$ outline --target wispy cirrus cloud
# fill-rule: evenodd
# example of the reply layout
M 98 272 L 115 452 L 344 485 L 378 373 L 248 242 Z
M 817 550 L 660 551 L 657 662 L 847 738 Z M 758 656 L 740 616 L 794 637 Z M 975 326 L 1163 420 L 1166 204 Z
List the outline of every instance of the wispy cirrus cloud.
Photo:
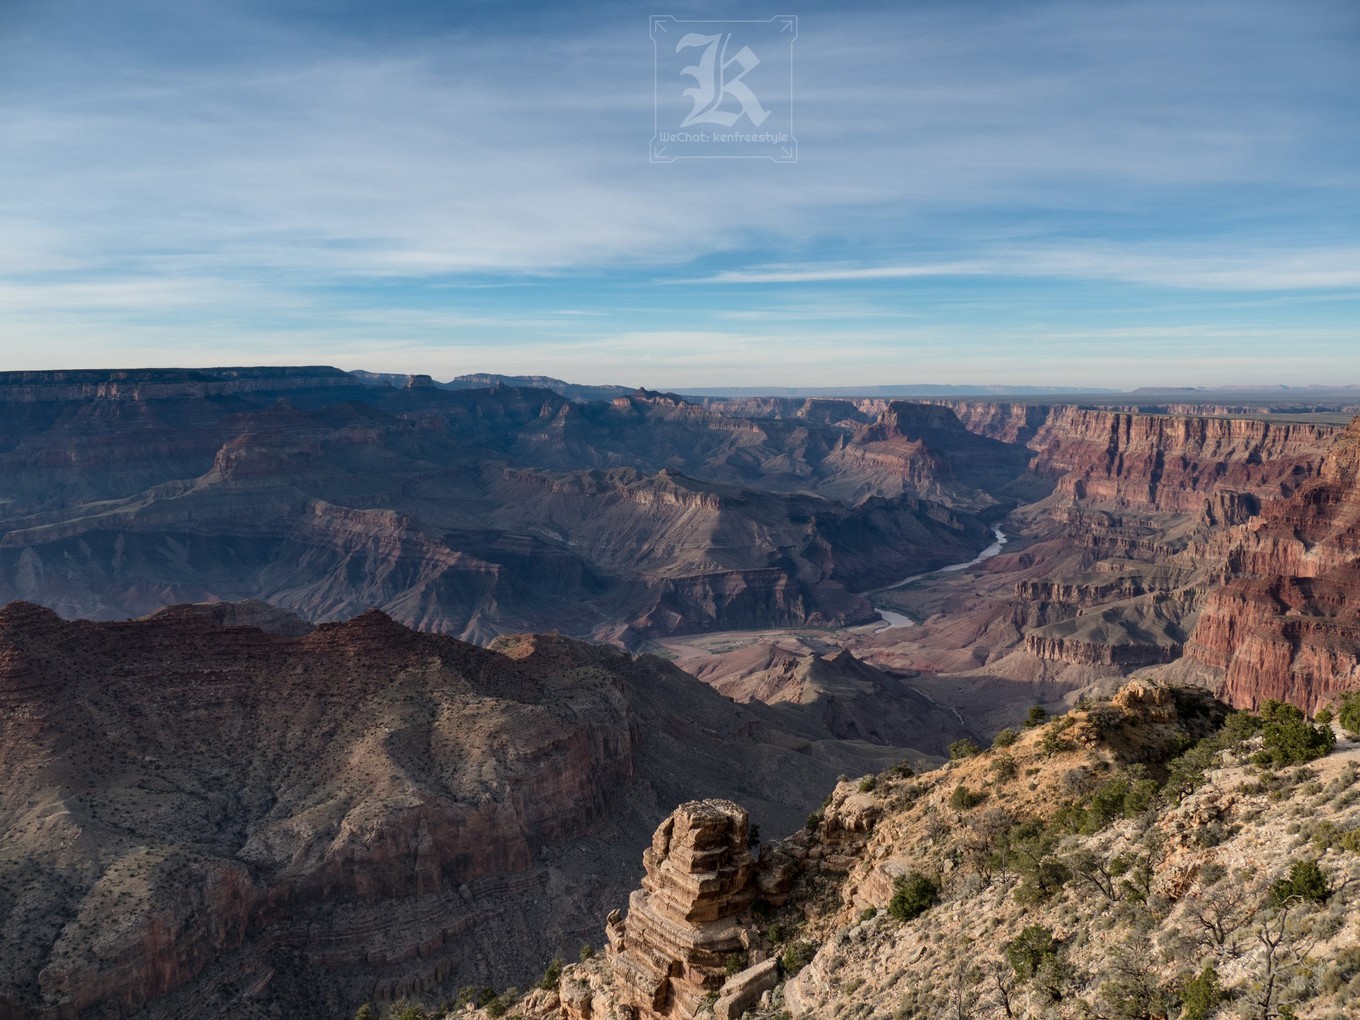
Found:
M 577 366 L 576 377 L 626 377 L 636 365 L 628 345 L 579 346 L 593 336 L 664 335 L 677 344 L 722 335 L 708 371 L 758 372 L 739 352 L 782 343 L 781 362 L 814 374 L 853 355 L 872 377 L 873 359 L 845 338 L 871 318 L 909 351 L 923 319 L 959 351 L 987 352 L 1005 313 L 1025 315 L 1055 332 L 1082 323 L 1099 332 L 1114 307 L 1156 329 L 1155 305 L 1190 301 L 1180 325 L 1216 318 L 1228 332 L 1251 325 L 1234 301 L 1250 291 L 1294 292 L 1269 325 L 1309 337 L 1356 324 L 1346 293 L 1360 285 L 1360 109 L 1360 13 L 1341 0 L 990 4 L 919 2 L 810 13 L 802 19 L 796 59 L 795 120 L 803 161 L 789 166 L 717 160 L 648 165 L 652 80 L 645 11 L 623 2 L 580 13 L 543 5 L 296 3 L 131 1 L 105 6 L 17 5 L 0 18 L 0 314 L 8 364 L 87 363 L 167 335 L 163 358 L 231 359 L 224 334 L 270 336 L 278 356 L 315 363 L 334 349 L 371 349 L 390 370 L 491 369 L 536 358 Z M 819 330 L 765 334 L 758 324 L 789 317 L 780 284 L 796 286 L 817 302 Z M 1027 372 L 1068 371 L 1039 358 Z M 679 371 L 682 360 L 653 361 L 655 371 Z
M 921 279 L 936 277 L 1039 277 L 1107 280 L 1174 288 L 1225 291 L 1253 291 L 1360 288 L 1360 246 L 1282 251 L 1265 250 L 1233 253 L 1201 250 L 1191 243 L 1178 248 L 1147 251 L 1145 246 L 1102 246 L 1062 249 L 1013 250 L 967 261 L 868 266 L 843 265 L 774 265 L 722 271 L 704 277 L 673 280 L 677 284 L 716 284 L 737 285 L 865 282 Z

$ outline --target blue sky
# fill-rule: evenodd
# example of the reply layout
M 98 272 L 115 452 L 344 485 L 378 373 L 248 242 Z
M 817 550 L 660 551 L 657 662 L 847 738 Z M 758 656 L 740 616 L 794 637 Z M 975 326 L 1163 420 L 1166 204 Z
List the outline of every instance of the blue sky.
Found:
M 903 3 L 832 10 L 740 4 L 598 4 L 583 12 L 557 5 L 363 0 L 0 0 L 0 369 L 284 363 L 451 375 L 486 370 L 664 387 L 956 383 L 1095 386 L 1360 383 L 1360 7 L 1349 0 Z M 798 163 L 701 158 L 650 164 L 654 93 L 649 14 L 700 20 L 799 16 L 791 89 Z

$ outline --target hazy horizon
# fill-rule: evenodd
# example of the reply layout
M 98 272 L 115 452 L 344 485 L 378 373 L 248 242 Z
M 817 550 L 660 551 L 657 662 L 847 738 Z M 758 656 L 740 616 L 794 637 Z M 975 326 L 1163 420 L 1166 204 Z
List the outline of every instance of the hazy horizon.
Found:
M 1334 401 L 1360 393 L 1360 384 L 1331 383 L 1234 385 L 1230 384 L 1181 385 L 1175 384 L 1132 386 L 1126 388 L 1073 385 L 1033 385 L 1001 382 L 949 383 L 876 382 L 827 386 L 808 384 L 783 385 L 763 384 L 715 386 L 702 384 L 674 385 L 652 379 L 622 378 L 602 379 L 574 376 L 561 378 L 543 373 L 501 373 L 472 370 L 445 377 L 406 371 L 342 370 L 333 365 L 305 365 L 264 362 L 247 365 L 108 365 L 60 369 L 0 369 L 0 386 L 17 384 L 16 376 L 81 374 L 95 377 L 78 380 L 87 383 L 112 375 L 165 372 L 268 372 L 271 368 L 296 372 L 310 369 L 353 372 L 361 376 L 376 377 L 365 381 L 399 386 L 411 376 L 429 376 L 435 384 L 444 385 L 484 377 L 508 380 L 543 380 L 588 389 L 646 390 L 690 397 L 899 397 L 1012 396 L 1026 398 L 1088 396 L 1093 398 L 1139 396 L 1162 398 L 1200 395 L 1217 399 L 1236 397 L 1246 400 L 1288 395 Z
M 614 2 L 575 12 L 544 4 L 260 0 L 183 5 L 147 0 L 108 5 L 82 0 L 58 6 L 19 1 L 0 14 L 0 370 L 283 362 L 450 377 L 467 373 L 542 374 L 584 383 L 637 382 L 664 389 L 953 384 L 1084 388 L 1360 384 L 1360 8 L 1337 0 L 990 4 L 933 0 L 830 11 Z M 754 93 L 797 137 L 797 162 L 722 158 L 649 162 L 649 142 L 684 85 L 662 66 L 676 51 L 651 40 L 649 15 L 705 25 L 797 14 L 791 74 L 768 39 L 755 37 Z

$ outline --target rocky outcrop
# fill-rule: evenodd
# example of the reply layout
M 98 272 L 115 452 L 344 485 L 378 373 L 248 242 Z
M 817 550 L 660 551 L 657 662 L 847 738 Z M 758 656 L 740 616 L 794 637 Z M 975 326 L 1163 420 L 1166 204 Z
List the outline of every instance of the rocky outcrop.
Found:
M 1071 607 L 1075 610 L 1103 603 L 1128 599 L 1156 592 L 1169 592 L 1178 586 L 1176 576 L 1170 573 L 1128 573 L 1111 571 L 1073 578 L 1039 579 L 1016 582 L 1015 597 L 1023 601 Z
M 826 456 L 825 463 L 842 476 L 841 483 L 857 478 L 865 479 L 865 491 L 905 492 L 962 506 L 983 507 L 1005 501 L 1007 491 L 1026 477 L 1027 452 L 1022 444 L 995 439 L 968 429 L 952 408 L 922 403 L 892 401 L 874 421 L 855 430 L 849 440 Z
M 1336 426 L 1089 408 L 1055 406 L 1030 443 L 1033 470 L 1057 480 L 1053 497 L 1031 509 L 1030 528 L 1047 539 L 1063 536 L 1069 551 L 1053 559 L 1046 576 L 1027 576 L 1016 584 L 1009 608 L 1009 619 L 1024 635 L 1022 648 L 1031 656 L 1045 661 L 1125 669 L 1172 662 L 1182 656 L 1197 618 L 1225 576 L 1241 569 L 1224 563 L 1247 555 L 1240 548 L 1230 554 L 1228 536 L 1266 512 L 1263 508 L 1311 485 L 1323 470 L 1325 454 L 1340 434 Z
M 778 961 L 774 959 L 767 959 L 728 978 L 720 988 L 714 1007 L 714 1020 L 735 1020 L 758 1002 L 761 997 L 775 988 L 781 978 Z
M 778 567 L 753 570 L 716 572 L 694 576 L 665 578 L 658 581 L 656 602 L 630 623 L 630 629 L 641 638 L 713 630 L 750 629 L 808 624 L 824 626 L 836 622 L 862 623 L 874 619 L 874 611 L 866 603 L 849 612 L 842 608 L 829 616 L 808 609 L 814 602 L 794 577 Z M 848 593 L 841 603 L 850 602 Z
M 1360 687 L 1360 423 L 1357 419 L 1334 446 L 1317 474 L 1289 497 L 1264 503 L 1259 514 L 1233 530 L 1228 541 L 1221 587 L 1210 593 L 1190 640 L 1187 651 L 1194 660 L 1219 672 L 1223 697 L 1238 707 L 1255 707 L 1268 698 L 1289 701 L 1310 712 L 1345 690 Z
M 774 983 L 775 961 L 750 958 L 756 937 L 754 925 L 741 922 L 758 895 L 777 905 L 786 896 L 792 879 L 790 866 L 767 851 L 758 862 L 748 846 L 748 820 L 745 810 L 730 801 L 707 800 L 682 804 L 657 830 L 643 858 L 646 873 L 641 887 L 631 895 L 626 918 L 615 911 L 607 925 L 608 957 L 622 1001 L 632 1006 L 640 1017 L 693 1018 L 710 995 L 716 997 L 726 1016 L 735 1016 Z
M 1215 491 L 1226 488 L 1235 492 L 1271 495 L 1294 488 L 1317 471 L 1321 453 L 1340 430 L 1333 426 L 1314 424 L 1279 424 L 1259 420 L 1136 414 L 1074 407 L 1056 407 L 1028 446 L 1035 453 L 1030 467 L 1039 474 L 1057 478 L 1061 497 L 1086 504 L 1139 508 L 1169 513 L 1197 513 Z
M 779 644 L 756 642 L 736 650 L 677 662 L 723 695 L 741 704 L 759 702 L 777 708 L 789 718 L 814 719 L 841 739 L 871 744 L 909 747 L 929 755 L 947 757 L 949 743 L 971 735 L 956 715 L 921 694 L 900 678 L 865 663 L 847 650 L 819 655 L 810 648 L 787 640 Z
M 1289 973 L 1305 975 L 1318 959 L 1335 959 L 1360 941 L 1353 854 L 1312 844 L 1300 832 L 1300 806 L 1261 784 L 1248 745 L 1218 756 L 1195 790 L 1157 799 L 1138 821 L 1118 820 L 1066 836 L 1058 854 L 1073 874 L 1059 895 L 1034 897 L 996 867 L 998 834 L 1023 823 L 1041 827 L 1059 811 L 1087 803 L 1091 789 L 1132 763 L 1142 768 L 1165 759 L 1208 731 L 1204 713 L 1221 720 L 1221 707 L 1193 700 L 1193 692 L 1144 687 L 1064 718 L 1057 752 L 1048 726 L 1022 733 L 1015 743 L 919 777 L 880 776 L 874 791 L 884 811 L 872 837 L 837 884 L 838 898 L 811 888 L 801 904 L 809 920 L 801 935 L 819 943 L 813 959 L 779 989 L 758 1016 L 875 1017 L 897 1009 L 909 1017 L 977 1015 L 992 1020 L 1035 1013 L 1027 988 L 1010 985 L 1021 932 L 1044 935 L 1045 945 L 1067 965 L 1056 1015 L 1175 1014 L 1176 1005 L 1144 1005 L 1186 969 L 1182 946 L 1206 947 L 1232 1000 L 1257 996 L 1276 963 L 1256 935 L 1267 923 L 1284 923 L 1266 900 L 1272 880 L 1286 877 L 1302 858 L 1316 862 L 1334 889 L 1327 906 L 1341 922 L 1319 938 L 1321 946 Z M 1308 778 L 1328 793 L 1309 802 L 1304 831 L 1354 831 L 1360 810 L 1344 793 L 1353 787 L 1360 750 L 1341 743 L 1337 753 L 1309 765 Z M 1302 981 L 1274 997 L 1286 1014 L 1348 1015 L 1355 991 L 1335 980 L 1325 987 Z M 1143 870 L 1143 887 L 1170 906 L 1136 931 L 1109 918 L 1140 891 L 1103 871 L 1133 858 Z M 940 901 L 904 923 L 883 909 L 892 902 L 898 878 L 914 873 L 937 885 Z M 981 804 L 960 811 L 949 804 L 960 787 L 979 794 Z M 1132 1011 L 1130 987 L 1147 990 Z M 998 764 L 1014 779 L 998 779 Z
M 1047 420 L 1051 410 L 1049 405 L 1022 403 L 958 400 L 934 398 L 924 402 L 945 406 L 951 408 L 967 430 L 981 436 L 1011 444 L 1027 446 Z
M 1038 578 L 1015 582 L 1015 595 L 1010 602 L 1010 616 L 1020 631 L 1031 631 L 1049 624 L 1073 620 L 1094 608 L 1117 602 L 1129 603 L 1143 596 L 1168 596 L 1193 579 L 1193 573 L 1170 566 L 1150 567 L 1144 570 L 1128 560 L 1100 560 L 1091 574 L 1081 574 L 1076 577 Z
M 0 761 L 8 801 L 3 818 L 11 876 L 29 878 L 10 918 L 23 918 L 47 895 L 56 925 L 48 930 L 15 920 L 6 932 L 0 1001 L 38 1016 L 82 1014 L 109 1000 L 129 1013 L 190 985 L 211 967 L 234 962 L 237 976 L 259 981 L 258 954 L 297 941 L 325 912 L 345 903 L 352 925 L 371 925 L 384 910 L 406 917 L 409 928 L 356 959 L 331 947 L 332 961 L 368 983 L 420 941 L 431 959 L 457 957 L 458 908 L 444 927 L 410 923 L 413 904 L 459 902 L 460 890 L 531 872 L 535 847 L 561 844 L 598 826 L 636 775 L 639 736 L 617 676 L 588 690 L 494 653 L 410 632 L 378 613 L 295 637 L 218 624 L 193 607 L 138 623 L 102 626 L 61 621 L 48 611 L 18 603 L 0 611 L 0 700 L 26 727 L 4 727 Z M 509 740 L 515 748 L 492 764 L 481 747 Z M 70 760 L 42 748 L 79 747 Z
M 692 399 L 718 414 L 738 418 L 798 419 L 825 424 L 853 426 L 870 422 L 887 408 L 889 401 L 883 398 L 824 398 L 756 397 L 724 398 L 698 397 Z
M 1036 658 L 1073 664 L 1131 667 L 1171 662 L 1181 656 L 1185 640 L 1184 621 L 1192 615 L 1199 596 L 1195 589 L 1182 589 L 1166 594 L 1158 593 L 1101 605 L 1078 611 L 1074 617 L 1037 627 L 1027 632 L 1024 639 L 1024 649 Z
M 1030 632 L 1025 637 L 1024 648 L 1027 653 L 1039 659 L 1076 665 L 1133 667 L 1172 662 L 1181 656 L 1182 648 L 1177 644 L 1142 643 L 1133 641 L 1095 641 L 1073 636 L 1052 635 Z

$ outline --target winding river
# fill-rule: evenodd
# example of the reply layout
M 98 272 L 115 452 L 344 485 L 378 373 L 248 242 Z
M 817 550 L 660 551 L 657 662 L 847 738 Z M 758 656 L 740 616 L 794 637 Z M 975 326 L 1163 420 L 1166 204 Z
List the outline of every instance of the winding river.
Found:
M 899 588 L 918 580 L 935 575 L 961 571 L 993 557 L 999 554 L 1007 541 L 1007 537 L 1000 527 L 993 527 L 993 533 L 996 540 L 970 561 L 953 564 L 931 571 L 910 576 L 887 586 L 874 590 L 868 594 L 873 595 Z M 906 615 L 876 607 L 886 626 L 880 627 L 879 631 L 916 625 L 916 621 Z

